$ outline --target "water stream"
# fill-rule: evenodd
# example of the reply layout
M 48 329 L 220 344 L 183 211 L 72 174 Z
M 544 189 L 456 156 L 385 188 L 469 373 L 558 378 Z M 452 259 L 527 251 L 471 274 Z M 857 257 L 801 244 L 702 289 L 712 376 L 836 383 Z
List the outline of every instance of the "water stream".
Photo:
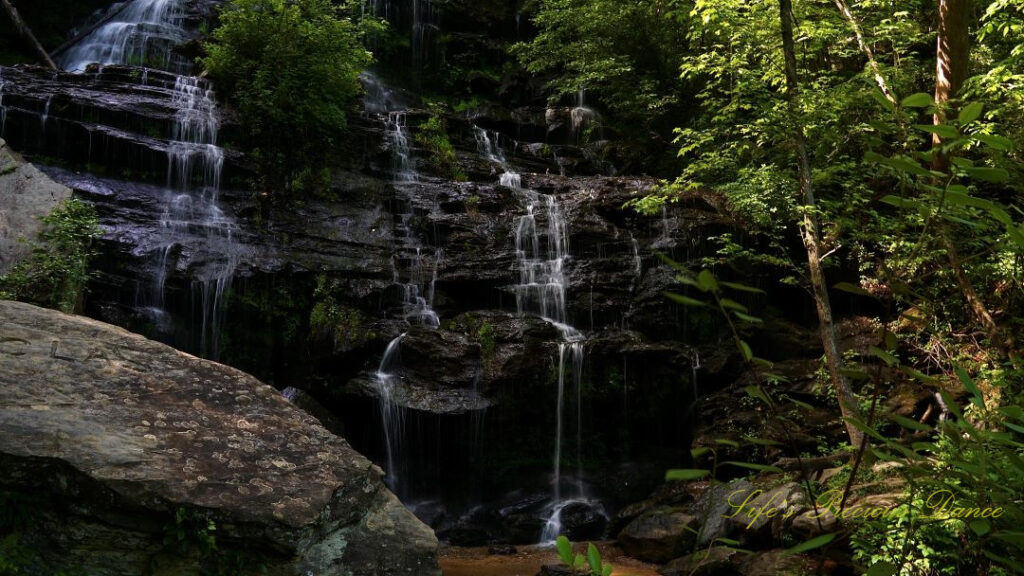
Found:
M 513 190 L 524 210 L 515 227 L 515 245 L 520 280 L 515 287 L 518 314 L 533 314 L 545 319 L 559 330 L 562 340 L 559 344 L 558 377 L 556 399 L 556 423 L 552 481 L 553 495 L 546 524 L 540 537 L 540 542 L 552 542 L 562 532 L 561 513 L 568 504 L 586 500 L 582 476 L 582 382 L 585 354 L 586 337 L 568 322 L 566 295 L 569 286 L 566 265 L 570 257 L 568 225 L 556 197 L 522 187 L 522 177 L 508 165 L 497 134 L 492 135 L 478 126 L 474 128 L 479 153 L 497 165 L 501 172 L 498 183 Z M 576 402 L 576 464 L 574 494 L 568 498 L 563 494 L 562 465 L 563 461 L 565 402 L 567 373 L 571 373 Z
M 166 70 L 177 75 L 169 96 L 172 104 L 177 110 L 166 145 L 167 163 L 166 185 L 168 192 L 159 217 L 161 242 L 153 252 L 153 280 L 148 294 L 137 298 L 139 306 L 155 319 L 166 318 L 165 299 L 166 283 L 175 265 L 175 248 L 185 244 L 198 244 L 206 257 L 199 269 L 190 270 L 194 323 L 199 333 L 198 353 L 215 360 L 219 355 L 219 335 L 225 312 L 224 298 L 243 254 L 235 239 L 236 224 L 218 205 L 225 151 L 216 144 L 220 118 L 212 85 L 207 80 L 188 75 L 192 64 L 172 51 L 173 47 L 189 39 L 190 31 L 185 28 L 186 0 L 135 0 L 110 7 L 101 24 L 68 48 L 59 60 L 65 70 L 82 72 L 91 64 L 145 65 Z M 44 129 L 49 113 L 49 100 L 42 118 Z M 149 80 L 147 70 L 142 82 Z
M 131 0 L 112 5 L 104 17 L 105 22 L 71 45 L 57 61 L 63 69 L 70 71 L 84 71 L 88 65 L 95 63 L 102 65 L 109 64 L 143 65 L 179 73 L 186 73 L 191 67 L 191 63 L 186 57 L 174 53 L 173 48 L 189 39 L 189 31 L 184 28 L 186 3 L 181 0 Z

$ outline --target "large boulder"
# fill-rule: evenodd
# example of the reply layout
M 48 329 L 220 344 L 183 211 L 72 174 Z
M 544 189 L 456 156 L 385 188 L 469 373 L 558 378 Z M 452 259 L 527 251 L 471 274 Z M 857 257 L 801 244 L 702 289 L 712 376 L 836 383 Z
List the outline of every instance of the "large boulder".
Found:
M 199 574 L 208 546 L 195 545 L 183 555 L 180 540 L 202 542 L 215 535 L 218 555 L 244 560 L 245 572 L 278 575 L 330 575 L 437 574 L 437 538 L 382 485 L 382 471 L 272 388 L 235 369 L 199 359 L 107 324 L 14 302 L 0 301 L 0 490 L 31 509 L 30 520 L 19 528 L 20 543 L 39 554 L 39 561 L 53 571 L 67 569 L 93 575 L 136 575 L 158 567 L 161 574 Z
M 699 523 L 697 518 L 681 509 L 669 507 L 659 507 L 642 514 L 631 522 L 618 534 L 617 539 L 620 546 L 627 555 L 648 562 L 663 563 L 679 556 L 693 548 Z
M 0 138 L 0 275 L 30 251 L 30 246 L 21 240 L 36 240 L 43 227 L 40 218 L 46 215 L 62 201 L 71 197 L 71 190 L 51 180 L 32 165 L 25 162 L 9 148 L 4 140 Z

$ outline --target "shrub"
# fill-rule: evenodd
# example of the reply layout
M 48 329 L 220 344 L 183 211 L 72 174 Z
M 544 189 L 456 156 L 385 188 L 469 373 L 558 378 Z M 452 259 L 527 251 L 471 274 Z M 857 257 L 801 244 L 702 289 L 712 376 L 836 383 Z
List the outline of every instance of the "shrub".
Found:
M 220 22 L 206 46 L 208 55 L 200 60 L 218 87 L 237 110 L 259 174 L 260 184 L 264 189 L 291 191 L 297 181 L 306 193 L 310 183 L 325 185 L 322 178 L 309 178 L 337 153 L 339 141 L 346 127 L 346 113 L 361 91 L 359 75 L 370 62 L 371 56 L 362 43 L 364 32 L 373 23 L 353 20 L 353 2 L 335 6 L 328 0 L 233 0 L 221 13 Z
M 465 181 L 467 177 L 458 164 L 457 157 L 447 134 L 445 123 L 440 111 L 435 108 L 430 118 L 418 128 L 415 137 L 416 142 L 430 152 L 431 162 L 441 176 L 453 181 Z
M 33 243 L 31 254 L 0 277 L 0 298 L 18 300 L 71 313 L 78 309 L 89 277 L 88 269 L 89 261 L 97 254 L 92 243 L 101 234 L 94 208 L 85 202 L 73 198 L 64 201 L 42 219 L 46 226 L 40 236 L 41 242 Z

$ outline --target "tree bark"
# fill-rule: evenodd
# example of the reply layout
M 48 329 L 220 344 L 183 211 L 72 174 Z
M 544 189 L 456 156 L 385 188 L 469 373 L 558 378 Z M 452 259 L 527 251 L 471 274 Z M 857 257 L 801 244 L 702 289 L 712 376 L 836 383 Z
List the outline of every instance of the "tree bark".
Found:
M 867 64 L 871 71 L 876 83 L 887 100 L 897 106 L 897 100 L 895 95 L 891 90 L 875 58 L 872 50 L 865 40 L 860 24 L 854 16 L 844 0 L 833 0 L 836 6 L 842 16 L 847 22 L 855 36 L 860 50 L 867 57 Z
M 58 69 L 47 52 L 37 40 L 31 31 L 21 18 L 16 9 L 10 0 L 0 0 L 3 7 L 17 32 L 26 42 L 30 44 L 42 63 L 46 66 L 52 69 Z
M 939 0 L 935 91 L 934 98 L 936 109 L 933 120 L 935 126 L 944 123 L 949 102 L 959 91 L 967 77 L 969 57 L 969 43 L 968 24 L 970 0 Z M 933 137 L 933 146 L 935 153 L 932 159 L 932 169 L 944 172 L 948 170 L 949 160 L 947 156 L 939 152 L 938 148 L 941 144 L 941 139 L 936 133 Z
M 825 353 L 826 365 L 838 398 L 841 413 L 844 418 L 859 418 L 859 405 L 842 371 L 842 362 L 838 347 L 827 285 L 821 261 L 820 237 L 816 202 L 812 185 L 810 162 L 808 157 L 803 127 L 800 123 L 797 102 L 799 87 L 793 36 L 793 17 L 791 0 L 779 0 L 780 18 L 786 81 L 786 97 L 793 129 L 793 135 L 797 156 L 801 195 L 803 200 L 803 224 L 801 234 L 807 254 L 811 284 L 819 320 L 820 335 Z M 845 426 L 852 446 L 859 447 L 864 439 L 863 433 L 847 421 Z

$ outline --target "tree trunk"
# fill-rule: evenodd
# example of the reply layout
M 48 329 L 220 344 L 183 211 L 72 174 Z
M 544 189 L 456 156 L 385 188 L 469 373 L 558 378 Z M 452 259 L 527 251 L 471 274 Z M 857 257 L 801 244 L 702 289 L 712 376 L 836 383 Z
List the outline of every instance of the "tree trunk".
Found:
M 937 108 L 933 119 L 935 126 L 944 123 L 950 99 L 956 96 L 967 77 L 969 54 L 969 37 L 968 32 L 969 0 L 939 0 L 935 91 L 934 98 Z M 948 170 L 949 158 L 937 150 L 941 143 L 941 139 L 936 133 L 933 137 L 933 148 L 936 148 L 932 161 L 933 169 L 944 172 Z
M 897 100 L 895 95 L 891 90 L 874 57 L 873 52 L 865 40 L 859 23 L 854 16 L 844 0 L 834 0 L 835 5 L 850 27 L 856 38 L 859 48 L 866 57 L 868 67 L 870 68 L 876 83 L 887 100 L 897 106 Z
M 15 29 L 18 33 L 26 42 L 30 44 L 43 64 L 52 69 L 57 69 L 57 67 L 50 57 L 46 50 L 41 46 L 31 31 L 21 18 L 16 9 L 13 5 L 10 0 L 0 0 L 0 2 L 7 13 Z
M 842 364 L 837 342 L 826 280 L 822 266 L 816 203 L 812 186 L 811 171 L 803 128 L 800 123 L 797 105 L 799 87 L 793 36 L 793 20 L 791 0 L 779 0 L 780 16 L 786 80 L 786 92 L 797 155 L 801 195 L 804 203 L 802 238 L 807 254 L 810 277 L 819 321 L 820 335 L 825 353 L 827 368 L 838 397 L 841 414 L 846 418 L 859 418 L 858 402 L 842 372 Z M 862 432 L 848 422 L 846 427 L 852 446 L 859 447 L 864 439 Z

